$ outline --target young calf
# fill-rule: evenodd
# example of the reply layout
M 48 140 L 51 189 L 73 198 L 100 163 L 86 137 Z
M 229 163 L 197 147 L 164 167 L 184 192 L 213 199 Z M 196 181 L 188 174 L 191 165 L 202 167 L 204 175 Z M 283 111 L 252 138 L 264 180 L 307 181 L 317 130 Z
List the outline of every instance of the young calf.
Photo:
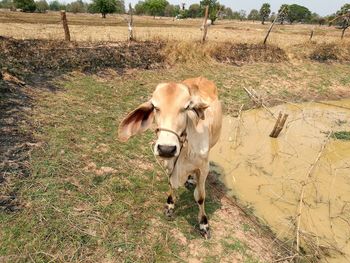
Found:
M 201 234 L 208 239 L 210 236 L 208 221 L 204 208 L 205 194 L 205 183 L 209 170 L 209 151 L 215 145 L 219 138 L 221 129 L 222 119 L 221 102 L 218 100 L 217 89 L 214 83 L 202 77 L 198 78 L 188 79 L 180 83 L 162 83 L 157 86 L 150 100 L 142 104 L 128 115 L 121 123 L 119 127 L 119 140 L 126 141 L 132 136 L 147 130 L 154 121 L 156 125 L 157 139 L 154 148 L 154 152 L 156 156 L 164 161 L 164 165 L 168 173 L 170 185 L 170 190 L 166 204 L 165 213 L 169 218 L 173 215 L 175 197 L 174 199 L 173 189 L 183 186 L 192 175 L 197 183 L 194 192 L 194 197 L 199 206 L 199 213 L 198 217 Z

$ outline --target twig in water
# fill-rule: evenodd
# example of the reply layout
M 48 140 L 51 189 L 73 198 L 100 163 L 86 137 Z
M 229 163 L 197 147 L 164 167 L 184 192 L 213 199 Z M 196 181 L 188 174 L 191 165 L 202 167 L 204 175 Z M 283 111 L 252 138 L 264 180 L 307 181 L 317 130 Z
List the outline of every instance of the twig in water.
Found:
M 238 113 L 238 120 L 237 118 L 238 123 L 237 125 L 235 137 L 235 145 L 237 148 L 238 144 L 238 135 L 240 132 L 240 126 L 241 122 L 242 112 L 244 105 L 245 104 L 242 104 Z
M 298 210 L 296 218 L 297 219 L 296 232 L 296 250 L 299 254 L 300 250 L 300 231 L 301 217 L 302 213 L 305 188 L 307 184 L 307 182 L 312 175 L 313 172 L 322 155 L 331 136 L 332 132 L 329 132 L 328 136 L 326 140 L 322 146 L 317 156 L 317 157 L 310 167 L 307 174 L 306 174 L 305 178 L 302 182 L 301 190 L 299 200 Z
M 265 109 L 273 118 L 277 119 L 271 110 L 267 107 L 265 105 L 262 100 L 263 99 L 260 99 L 250 91 L 247 88 L 243 87 L 243 88 L 255 104 L 259 105 Z M 254 92 L 255 94 L 256 92 L 252 89 Z

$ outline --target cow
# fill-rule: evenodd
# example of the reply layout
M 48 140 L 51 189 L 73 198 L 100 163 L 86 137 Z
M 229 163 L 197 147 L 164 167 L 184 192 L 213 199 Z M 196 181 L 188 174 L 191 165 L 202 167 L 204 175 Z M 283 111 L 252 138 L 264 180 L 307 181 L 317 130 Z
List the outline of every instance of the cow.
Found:
M 201 31 L 203 31 L 205 26 L 208 28 L 209 27 L 212 25 L 212 21 L 213 20 L 209 19 L 205 22 L 207 23 L 203 23 L 200 28 Z
M 208 220 L 204 207 L 205 197 L 205 184 L 209 171 L 209 151 L 215 145 L 219 138 L 222 124 L 222 110 L 218 95 L 217 87 L 213 82 L 203 77 L 199 77 L 185 80 L 181 83 L 162 83 L 157 86 L 150 100 L 143 103 L 125 117 L 120 123 L 118 133 L 119 140 L 125 142 L 132 136 L 145 131 L 151 127 L 155 123 L 157 139 L 154 145 L 154 153 L 163 163 L 164 167 L 168 174 L 170 189 L 166 202 L 165 209 L 165 215 L 170 218 L 173 217 L 175 202 L 174 190 L 181 186 L 190 183 L 193 178 L 195 182 L 194 197 L 199 207 L 198 222 L 199 220 L 199 230 L 202 236 L 206 238 L 210 238 L 210 232 Z

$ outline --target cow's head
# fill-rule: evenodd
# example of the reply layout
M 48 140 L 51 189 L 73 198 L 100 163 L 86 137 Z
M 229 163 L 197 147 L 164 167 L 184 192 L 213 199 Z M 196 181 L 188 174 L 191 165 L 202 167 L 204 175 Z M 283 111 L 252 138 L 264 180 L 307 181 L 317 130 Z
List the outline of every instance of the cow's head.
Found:
M 119 127 L 119 140 L 126 141 L 132 136 L 147 130 L 154 121 L 156 125 L 157 136 L 157 140 L 154 147 L 154 151 L 156 155 L 164 158 L 171 158 L 179 155 L 183 138 L 186 134 L 187 127 L 190 121 L 196 122 L 200 119 L 204 119 L 204 111 L 209 106 L 200 99 L 198 87 L 196 86 L 190 88 L 183 84 L 169 83 L 158 84 L 155 90 L 152 97 L 149 101 L 142 104 L 128 115 L 121 123 Z

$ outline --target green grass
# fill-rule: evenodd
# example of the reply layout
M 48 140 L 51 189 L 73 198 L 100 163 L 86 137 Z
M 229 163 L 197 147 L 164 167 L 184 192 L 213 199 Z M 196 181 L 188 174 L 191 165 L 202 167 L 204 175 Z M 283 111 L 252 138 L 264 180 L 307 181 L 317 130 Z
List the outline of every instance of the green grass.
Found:
M 23 206 L 22 211 L 15 213 L 0 212 L 0 261 L 4 257 L 7 262 L 47 262 L 51 260 L 61 262 L 98 262 L 110 260 L 120 262 L 156 262 L 173 261 L 184 262 L 183 257 L 191 256 L 191 250 L 171 233 L 175 230 L 184 235 L 188 241 L 199 239 L 209 252 L 201 258 L 211 263 L 214 257 L 225 256 L 217 254 L 211 241 L 203 241 L 195 228 L 198 209 L 193 199 L 193 194 L 186 190 L 180 190 L 175 220 L 168 222 L 163 215 L 163 206 L 166 198 L 167 180 L 155 163 L 149 147 L 154 135 L 151 131 L 134 138 L 127 143 L 118 142 L 116 136 L 118 123 L 126 113 L 148 99 L 156 84 L 163 81 L 180 80 L 194 76 L 203 75 L 217 82 L 226 113 L 236 112 L 242 104 L 253 106 L 242 87 L 252 87 L 262 94 L 271 94 L 279 98 L 295 100 L 303 100 L 315 92 L 307 84 L 308 80 L 314 82 L 316 87 L 322 84 L 327 73 L 321 64 L 308 64 L 307 74 L 303 74 L 306 69 L 297 65 L 281 64 L 254 64 L 240 67 L 212 64 L 203 64 L 197 67 L 190 65 L 183 65 L 166 70 L 150 71 L 139 71 L 115 77 L 111 80 L 100 79 L 96 76 L 75 75 L 69 76 L 57 83 L 61 90 L 54 92 L 41 92 L 37 94 L 36 103 L 32 118 L 36 138 L 44 143 L 41 148 L 34 150 L 31 155 L 30 164 L 33 176 L 19 180 L 14 180 L 8 183 L 19 195 L 19 199 Z M 222 245 L 229 251 L 242 254 L 247 262 L 256 262 L 249 252 L 249 248 L 244 242 L 237 239 L 231 240 L 235 233 L 230 233 L 230 238 L 222 240 Z M 329 65 L 331 82 L 340 85 L 347 78 L 350 65 Z M 205 208 L 210 218 L 221 207 L 220 201 L 215 199 L 210 189 Z M 114 173 L 102 173 L 100 167 L 109 167 L 114 169 Z M 243 224 L 243 231 L 249 231 L 249 227 Z M 327 87 L 330 92 L 327 96 L 333 92 L 331 87 Z M 320 78 L 314 78 L 318 73 Z M 24 130 L 29 128 L 24 124 Z

